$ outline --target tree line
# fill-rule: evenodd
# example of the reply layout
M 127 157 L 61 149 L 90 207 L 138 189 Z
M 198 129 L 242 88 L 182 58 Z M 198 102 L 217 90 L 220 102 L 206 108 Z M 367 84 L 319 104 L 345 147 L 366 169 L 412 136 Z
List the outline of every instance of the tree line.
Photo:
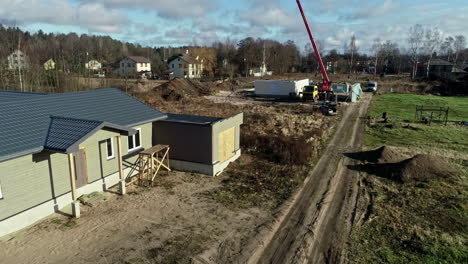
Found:
M 143 56 L 151 60 L 153 73 L 158 74 L 168 70 L 166 60 L 174 54 L 183 53 L 188 49 L 190 55 L 204 58 L 204 77 L 228 77 L 245 76 L 265 64 L 268 70 L 280 75 L 292 72 L 300 72 L 319 73 L 319 65 L 310 43 L 305 46 L 302 53 L 294 41 L 289 40 L 283 43 L 275 40 L 248 37 L 239 41 L 230 40 L 218 41 L 209 46 L 157 47 L 147 47 L 114 39 L 108 36 L 99 36 L 71 33 L 65 34 L 45 33 L 40 30 L 34 33 L 23 31 L 16 27 L 5 27 L 0 24 L 0 59 L 3 65 L 0 69 L 0 89 L 18 89 L 19 73 L 7 69 L 7 56 L 18 48 L 28 56 L 30 64 L 22 79 L 30 87 L 59 87 L 71 76 L 85 76 L 90 75 L 83 65 L 91 59 L 97 60 L 110 69 L 118 67 L 118 62 L 125 56 Z M 354 74 L 365 72 L 373 74 L 390 74 L 409 73 L 414 76 L 419 65 L 439 57 L 459 66 L 463 65 L 468 57 L 465 37 L 461 35 L 443 37 L 440 29 L 414 25 L 407 31 L 406 46 L 391 40 L 374 39 L 369 52 L 362 52 L 357 40 L 357 36 L 353 35 L 341 50 L 333 49 L 326 52 L 324 42 L 317 39 L 317 46 L 328 71 L 332 72 Z M 46 71 L 42 65 L 50 58 L 56 62 L 55 71 Z

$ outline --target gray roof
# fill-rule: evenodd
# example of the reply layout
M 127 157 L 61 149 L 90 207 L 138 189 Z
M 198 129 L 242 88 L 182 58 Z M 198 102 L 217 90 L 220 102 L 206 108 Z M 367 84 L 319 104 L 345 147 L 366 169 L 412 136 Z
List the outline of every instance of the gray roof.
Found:
M 430 65 L 434 65 L 443 66 L 447 65 L 448 66 L 453 66 L 454 64 L 444 60 L 440 59 L 433 59 L 432 61 L 431 59 Z M 426 64 L 427 66 L 427 63 Z
M 223 118 L 212 117 L 202 116 L 189 115 L 181 114 L 169 114 L 168 112 L 166 119 L 160 120 L 163 122 L 171 122 L 184 123 L 197 124 L 204 125 L 211 124 L 223 119 Z
M 187 54 L 177 54 L 172 56 L 168 59 L 168 63 L 170 63 L 174 60 L 179 58 L 190 64 L 200 64 L 202 63 L 198 61 L 194 58 Z
M 0 161 L 17 157 L 23 155 L 37 152 L 48 148 L 62 151 L 66 149 L 70 150 L 73 145 L 73 140 L 78 138 L 91 129 L 98 129 L 105 127 L 133 133 L 130 127 L 166 118 L 166 115 L 117 89 L 99 89 L 90 91 L 56 94 L 50 94 L 39 96 L 32 94 L 24 94 L 22 98 L 18 95 L 15 100 L 11 100 L 11 92 L 0 92 Z M 65 133 L 67 125 L 70 129 Z
M 150 63 L 152 62 L 148 59 L 144 57 L 140 56 L 127 56 L 127 58 L 137 63 Z

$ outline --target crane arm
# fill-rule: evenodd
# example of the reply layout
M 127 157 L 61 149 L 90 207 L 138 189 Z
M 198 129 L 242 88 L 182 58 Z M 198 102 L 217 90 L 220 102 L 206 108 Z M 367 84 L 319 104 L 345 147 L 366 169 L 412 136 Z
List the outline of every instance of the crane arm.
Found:
M 331 91 L 331 86 L 330 88 L 331 82 L 325 68 L 320 54 L 317 47 L 316 43 L 314 39 L 310 28 L 306 17 L 301 4 L 300 0 L 296 0 L 298 6 L 302 16 L 307 31 L 311 42 L 314 49 L 315 54 L 319 63 L 320 68 L 323 79 L 322 90 L 325 91 Z

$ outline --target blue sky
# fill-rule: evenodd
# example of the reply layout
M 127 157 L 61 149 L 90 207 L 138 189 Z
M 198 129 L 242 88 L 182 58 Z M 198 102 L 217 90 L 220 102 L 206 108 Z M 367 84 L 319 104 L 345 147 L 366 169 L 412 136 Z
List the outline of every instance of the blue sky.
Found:
M 46 32 L 70 32 L 106 35 L 122 40 L 150 46 L 208 45 L 214 41 L 239 40 L 248 36 L 274 39 L 282 42 L 291 39 L 302 49 L 308 40 L 295 0 L 0 0 L 0 23 L 7 25 L 16 25 L 23 29 L 34 31 L 41 29 Z M 464 35 L 468 38 L 468 1 L 464 0 L 438 1 L 429 0 L 301 0 L 316 38 L 323 41 L 326 51 L 334 48 L 341 49 L 354 33 L 357 38 L 360 52 L 367 52 L 374 38 L 396 41 L 404 47 L 406 35 L 410 26 L 417 23 L 429 28 L 437 27 L 446 35 Z

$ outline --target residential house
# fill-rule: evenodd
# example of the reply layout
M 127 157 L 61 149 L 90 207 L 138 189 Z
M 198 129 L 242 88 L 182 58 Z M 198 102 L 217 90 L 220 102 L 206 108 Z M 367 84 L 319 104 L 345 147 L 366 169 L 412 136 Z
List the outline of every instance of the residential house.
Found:
M 201 78 L 203 73 L 203 59 L 199 58 L 198 56 L 194 58 L 190 56 L 188 50 L 187 50 L 185 54 L 177 54 L 170 57 L 167 61 L 169 70 L 173 72 L 175 78 Z
M 79 196 L 97 191 L 104 191 L 117 184 L 121 193 L 125 195 L 125 182 L 139 171 L 136 162 L 140 151 L 158 144 L 169 144 L 171 148 L 171 168 L 216 175 L 240 155 L 239 143 L 240 125 L 242 121 L 242 114 L 225 119 L 184 115 L 172 115 L 163 113 L 141 102 L 117 89 L 100 89 L 90 91 L 54 94 L 0 91 L 0 169 L 0 237 L 23 228 L 71 204 L 75 218 L 80 216 Z
M 97 71 L 101 70 L 102 66 L 102 64 L 96 60 L 90 60 L 89 62 L 85 63 L 85 68 L 89 70 Z
M 434 59 L 430 61 L 429 68 L 429 78 L 445 78 L 450 75 L 454 69 L 455 64 L 449 62 L 441 59 Z M 418 65 L 416 76 L 416 77 L 423 78 L 427 77 L 427 73 L 428 65 L 429 64 L 426 63 Z
M 147 75 L 151 75 L 151 61 L 148 59 L 144 57 L 140 56 L 128 56 L 121 60 L 119 64 L 119 68 L 116 72 L 118 75 L 126 77 L 141 77 Z
M 55 61 L 52 59 L 51 59 L 47 60 L 47 61 L 43 63 L 43 66 L 46 71 L 49 70 L 54 70 L 56 65 Z
M 29 67 L 29 59 L 22 51 L 18 50 L 15 51 L 7 57 L 8 63 L 8 67 L 10 70 L 25 69 Z

